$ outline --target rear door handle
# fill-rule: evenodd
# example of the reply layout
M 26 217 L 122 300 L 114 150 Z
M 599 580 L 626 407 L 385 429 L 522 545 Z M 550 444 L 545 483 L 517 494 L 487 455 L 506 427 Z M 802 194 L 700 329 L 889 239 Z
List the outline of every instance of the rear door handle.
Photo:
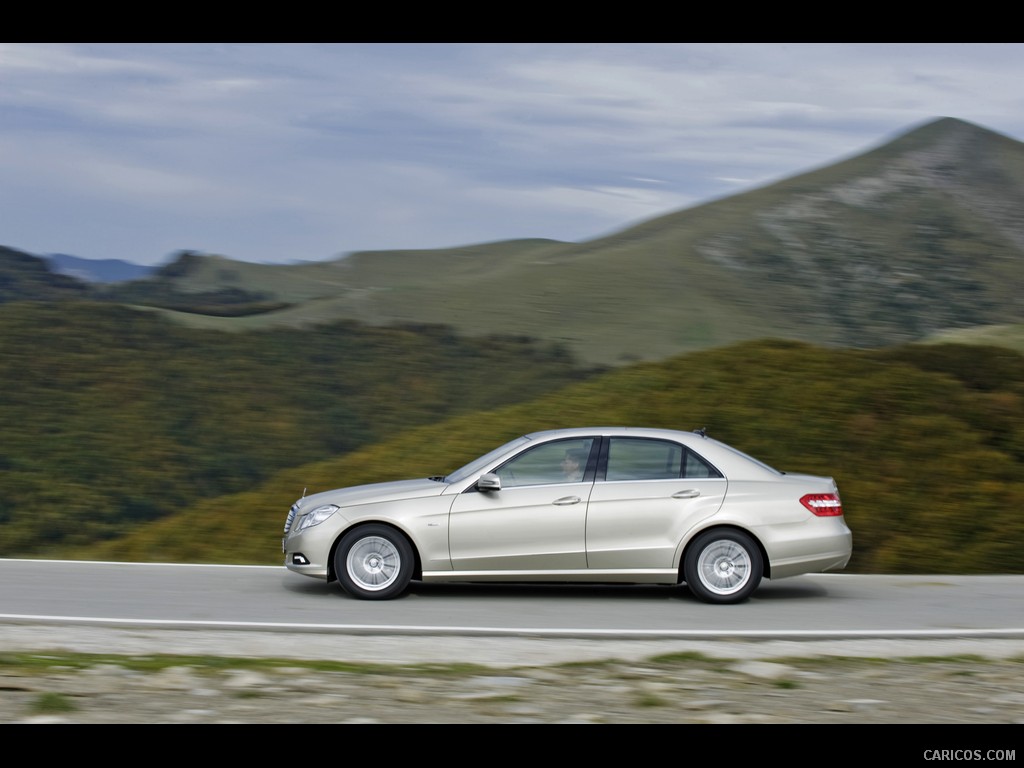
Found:
M 696 489 L 688 489 L 677 492 L 672 495 L 672 498 L 680 499 L 695 498 L 700 495 L 700 491 Z
M 577 496 L 568 496 L 557 499 L 552 503 L 555 505 L 571 505 L 579 503 L 581 500 L 581 498 Z

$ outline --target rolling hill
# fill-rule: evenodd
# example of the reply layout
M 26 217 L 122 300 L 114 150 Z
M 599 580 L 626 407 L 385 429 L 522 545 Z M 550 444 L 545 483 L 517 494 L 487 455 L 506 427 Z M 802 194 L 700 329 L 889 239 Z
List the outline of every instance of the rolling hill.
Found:
M 530 399 L 407 429 L 346 453 L 287 468 L 239 493 L 201 499 L 181 511 L 112 540 L 62 552 L 70 558 L 279 565 L 281 528 L 289 505 L 302 493 L 378 481 L 443 474 L 523 432 L 569 425 L 630 424 L 686 429 L 697 427 L 783 470 L 835 476 L 842 494 L 845 516 L 854 534 L 854 556 L 847 571 L 865 573 L 1024 573 L 1024 520 L 1019 513 L 1024 494 L 1024 356 L 1006 349 L 966 345 L 909 345 L 876 350 L 828 349 L 793 341 L 756 341 L 618 368 Z
M 961 120 L 944 117 L 912 129 L 873 150 L 759 189 L 665 215 L 589 241 L 516 240 L 443 249 L 360 252 L 329 261 L 283 265 L 254 264 L 188 251 L 142 280 L 89 287 L 105 300 L 155 308 L 190 326 L 228 331 L 308 327 L 343 319 L 378 325 L 418 323 L 447 325 L 463 335 L 521 335 L 564 344 L 583 364 L 620 365 L 758 338 L 785 338 L 832 346 L 869 348 L 936 338 L 956 341 L 962 331 L 994 325 L 1009 329 L 985 339 L 1014 344 L 1024 311 L 1024 179 L 1024 143 Z
M 662 216 L 580 244 L 530 239 L 429 250 L 359 252 L 326 262 L 285 265 L 248 264 L 213 255 L 186 253 L 147 280 L 105 288 L 106 298 L 163 308 L 188 325 L 226 330 L 308 326 L 346 318 L 372 324 L 413 323 L 446 324 L 462 335 L 516 334 L 565 344 L 584 363 L 620 365 L 767 336 L 829 345 L 868 348 L 924 340 L 947 331 L 1024 322 L 1024 179 L 1024 143 L 950 117 L 917 127 L 868 152 L 759 189 Z M 230 290 L 236 303 L 248 296 L 253 311 L 192 311 L 181 303 L 189 297 L 216 297 Z

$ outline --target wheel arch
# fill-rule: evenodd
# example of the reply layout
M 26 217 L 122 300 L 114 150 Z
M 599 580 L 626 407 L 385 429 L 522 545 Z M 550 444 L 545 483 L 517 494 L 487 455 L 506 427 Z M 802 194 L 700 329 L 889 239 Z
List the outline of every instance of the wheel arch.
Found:
M 331 545 L 327 565 L 328 571 L 327 578 L 328 582 L 338 581 L 335 565 L 335 557 L 340 543 L 348 533 L 365 526 L 381 526 L 389 528 L 404 538 L 412 551 L 414 560 L 411 580 L 422 580 L 422 563 L 419 549 L 415 541 L 405 530 L 388 520 L 370 519 L 361 519 L 338 531 Z
M 742 533 L 751 538 L 758 548 L 762 561 L 763 577 L 771 579 L 771 563 L 764 545 L 759 536 L 748 528 L 732 524 L 719 523 L 707 527 L 692 531 L 690 535 L 678 556 L 677 577 L 680 584 L 686 580 L 684 571 L 687 555 L 694 545 L 695 541 L 704 533 L 716 531 L 732 531 Z

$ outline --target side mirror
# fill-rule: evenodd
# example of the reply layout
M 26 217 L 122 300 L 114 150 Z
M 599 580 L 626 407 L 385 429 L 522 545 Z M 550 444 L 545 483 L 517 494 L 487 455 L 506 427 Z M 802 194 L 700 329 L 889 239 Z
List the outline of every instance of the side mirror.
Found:
M 476 484 L 476 488 L 481 491 L 496 491 L 501 490 L 501 481 L 499 475 L 492 473 L 484 473 L 478 480 Z

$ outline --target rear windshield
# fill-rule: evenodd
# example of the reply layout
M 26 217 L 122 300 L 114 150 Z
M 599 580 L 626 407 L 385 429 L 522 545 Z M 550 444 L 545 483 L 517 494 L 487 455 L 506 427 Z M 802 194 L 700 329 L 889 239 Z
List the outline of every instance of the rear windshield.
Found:
M 716 440 L 715 444 L 722 448 L 742 457 L 755 464 L 777 475 L 783 475 L 784 473 L 765 463 L 731 446 Z

